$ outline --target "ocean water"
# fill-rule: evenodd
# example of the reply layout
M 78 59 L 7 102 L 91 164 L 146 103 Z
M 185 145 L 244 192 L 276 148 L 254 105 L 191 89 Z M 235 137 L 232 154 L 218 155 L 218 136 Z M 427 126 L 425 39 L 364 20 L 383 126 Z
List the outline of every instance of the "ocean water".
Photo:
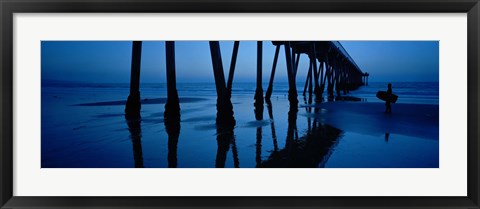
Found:
M 397 103 L 418 104 L 439 104 L 439 82 L 392 82 L 392 93 L 393 93 L 399 96 Z M 362 86 L 358 89 L 352 92 L 348 95 L 358 97 L 363 99 L 369 102 L 383 102 L 376 97 L 376 92 L 380 90 L 387 91 L 388 82 L 371 82 L 366 86 Z
M 166 84 L 141 84 L 142 109 L 140 121 L 127 121 L 124 116 L 124 105 L 129 93 L 129 83 L 71 83 L 46 81 L 42 84 L 41 137 L 41 156 L 42 168 L 165 168 L 169 167 L 188 168 L 204 168 L 225 167 L 230 168 L 285 167 L 386 168 L 435 168 L 439 166 L 438 108 L 439 98 L 438 83 L 392 83 L 393 93 L 399 96 L 398 102 L 392 106 L 394 114 L 385 116 L 382 102 L 375 97 L 377 90 L 387 90 L 387 83 L 371 83 L 347 94 L 359 98 L 361 102 L 334 101 L 315 105 L 303 103 L 303 83 L 298 84 L 300 106 L 292 111 L 287 98 L 288 83 L 275 82 L 271 105 L 265 103 L 260 119 L 255 115 L 254 104 L 255 83 L 233 83 L 232 100 L 236 125 L 230 130 L 218 129 L 216 122 L 216 92 L 214 83 L 178 83 L 177 88 L 181 103 L 181 121 L 178 129 L 171 130 L 164 122 L 163 118 Z M 419 124 L 426 128 L 418 129 Z M 267 87 L 264 83 L 264 93 Z
M 439 82 L 391 82 L 393 93 L 399 96 L 397 103 L 418 104 L 439 104 Z M 106 92 L 124 94 L 129 92 L 129 83 L 69 83 L 63 82 L 47 81 L 42 84 L 42 89 L 57 91 L 68 90 L 77 90 L 97 92 Z M 348 96 L 352 96 L 357 97 L 366 102 L 384 102 L 376 98 L 377 91 L 387 91 L 388 82 L 369 82 L 368 85 L 362 86 L 355 90 L 348 93 Z M 216 96 L 216 89 L 214 83 L 177 83 L 177 89 L 180 95 L 188 96 L 193 95 Z M 156 96 L 159 97 L 166 95 L 166 83 L 147 83 L 141 85 L 142 97 Z M 232 90 L 232 94 L 237 95 L 251 95 L 255 93 L 256 83 L 240 82 L 233 85 Z M 286 96 L 288 93 L 288 82 L 276 82 L 274 86 L 273 96 Z M 298 81 L 297 90 L 299 95 L 303 94 L 304 83 Z M 269 83 L 262 83 L 265 92 Z M 326 95 L 326 88 L 324 95 Z M 300 96 L 299 99 L 303 98 Z

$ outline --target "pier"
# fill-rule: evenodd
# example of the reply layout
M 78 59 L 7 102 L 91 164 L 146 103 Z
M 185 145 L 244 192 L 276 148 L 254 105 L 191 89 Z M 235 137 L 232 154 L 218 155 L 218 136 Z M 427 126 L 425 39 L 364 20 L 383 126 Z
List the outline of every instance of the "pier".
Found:
M 271 41 L 276 48 L 267 89 L 264 95 L 262 80 L 263 41 L 257 41 L 257 51 L 256 88 L 254 98 L 254 107 L 257 112 L 263 112 L 264 101 L 270 101 L 274 86 L 274 79 L 281 48 L 284 49 L 288 79 L 288 99 L 291 107 L 295 108 L 298 106 L 297 75 L 299 63 L 301 58 L 310 60 L 302 96 L 309 98 L 310 104 L 314 95 L 316 103 L 323 102 L 323 96 L 326 88 L 329 102 L 335 98 L 335 92 L 337 98 L 347 94 L 362 85 L 367 85 L 369 74 L 363 72 L 348 53 L 338 41 Z M 225 80 L 219 41 L 209 41 L 210 51 L 217 95 L 217 123 L 235 125 L 234 112 L 231 100 L 231 91 L 234 78 L 235 66 L 240 42 L 235 40 L 227 82 Z M 166 41 L 166 66 L 167 88 L 167 99 L 164 116 L 167 121 L 180 121 L 180 105 L 176 86 L 175 61 L 175 41 Z M 139 87 L 142 41 L 133 41 L 132 48 L 132 57 L 130 87 L 130 92 L 125 109 L 125 116 L 130 117 L 139 117 L 141 108 Z M 263 116 L 257 115 L 257 120 L 261 120 Z
M 439 168 L 439 116 L 438 41 L 355 41 L 351 42 L 315 41 L 150 41 L 63 42 L 53 41 L 42 42 L 42 160 L 42 168 L 307 168 Z M 392 105 L 393 113 L 386 113 L 385 101 L 376 98 L 377 91 L 386 89 L 389 82 L 393 93 L 401 99 Z M 415 82 L 401 80 L 413 77 L 420 80 Z M 369 82 L 370 72 L 375 78 Z
M 297 77 L 300 59 L 307 59 L 309 63 L 303 93 L 305 103 L 312 104 L 314 97 L 315 103 L 323 103 L 323 96 L 326 88 L 328 101 L 338 99 L 361 86 L 368 84 L 368 73 L 363 73 L 353 59 L 338 41 L 274 41 L 270 42 L 275 46 L 275 52 L 267 89 L 264 96 L 262 83 L 263 41 L 257 41 L 256 80 L 254 99 L 255 120 L 263 120 L 264 100 L 267 104 L 274 147 L 274 151 L 266 160 L 262 162 L 262 126 L 256 128 L 256 167 L 323 167 L 331 154 L 330 149 L 335 146 L 341 131 L 312 119 L 308 118 L 308 132 L 299 138 L 296 126 L 297 121 L 298 103 Z M 232 55 L 226 82 L 219 41 L 209 41 L 213 73 L 217 96 L 216 108 L 217 152 L 215 163 L 215 167 L 220 168 L 225 166 L 227 154 L 231 148 L 235 167 L 240 167 L 235 140 L 234 128 L 236 123 L 231 98 L 237 57 L 240 45 L 239 41 L 234 42 Z M 180 102 L 177 91 L 176 76 L 175 41 L 165 41 L 166 59 L 167 96 L 164 113 L 164 122 L 168 137 L 168 167 L 177 167 L 177 146 L 180 133 Z M 125 115 L 131 136 L 134 155 L 135 167 L 143 167 L 143 162 L 141 142 L 140 113 L 141 108 L 139 87 L 140 83 L 140 77 L 142 41 L 134 41 L 132 45 L 132 54 L 130 88 L 130 92 L 125 108 Z M 288 124 L 286 141 L 283 150 L 278 148 L 272 111 L 271 97 L 274 86 L 274 80 L 280 53 L 283 47 L 288 79 L 288 99 L 290 106 L 288 113 Z M 306 107 L 308 112 L 312 111 L 312 107 Z M 315 157 L 307 159 L 306 155 Z M 316 113 L 319 108 L 315 108 Z

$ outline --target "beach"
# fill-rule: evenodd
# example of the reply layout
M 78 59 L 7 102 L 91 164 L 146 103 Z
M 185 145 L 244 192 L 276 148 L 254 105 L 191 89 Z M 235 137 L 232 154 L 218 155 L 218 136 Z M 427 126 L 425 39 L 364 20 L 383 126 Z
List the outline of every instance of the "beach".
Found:
M 370 93 L 386 85 L 373 83 L 371 87 L 363 87 L 348 94 L 361 99 L 357 101 L 336 101 L 313 104 L 306 104 L 300 91 L 298 108 L 291 108 L 287 96 L 287 83 L 275 84 L 271 103 L 264 103 L 261 119 L 257 120 L 254 110 L 254 83 L 234 84 L 231 98 L 236 124 L 232 129 L 219 128 L 216 123 L 216 93 L 214 84 L 179 84 L 181 118 L 178 131 L 165 123 L 163 115 L 166 98 L 165 84 L 158 84 L 141 86 L 141 120 L 129 121 L 124 116 L 124 105 L 129 92 L 128 84 L 80 84 L 42 83 L 42 135 L 42 168 L 165 168 L 169 167 L 188 168 L 212 168 L 217 167 L 236 168 L 314 167 L 327 168 L 439 168 L 439 120 L 438 85 L 430 91 L 410 91 L 419 87 L 414 85 L 402 90 L 401 84 L 394 84 L 394 92 L 399 95 L 399 102 L 392 105 L 392 114 L 385 114 L 385 105 Z M 303 87 L 300 83 L 298 89 Z

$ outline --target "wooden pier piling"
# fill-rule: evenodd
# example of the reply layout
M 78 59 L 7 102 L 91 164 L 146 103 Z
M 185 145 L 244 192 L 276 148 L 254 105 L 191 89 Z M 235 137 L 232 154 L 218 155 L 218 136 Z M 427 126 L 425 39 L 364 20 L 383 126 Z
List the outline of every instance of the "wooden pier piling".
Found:
M 140 117 L 140 112 L 141 108 L 139 87 L 140 79 L 141 55 L 142 47 L 142 41 L 133 41 L 132 48 L 132 59 L 131 66 L 130 89 L 130 93 L 127 100 L 125 109 L 125 113 L 126 117 Z
M 307 88 L 308 87 L 310 91 L 309 94 L 311 94 L 311 92 L 310 88 L 312 87 L 311 82 L 313 80 L 312 77 L 312 64 L 310 61 L 309 65 L 309 69 L 308 70 L 305 84 L 303 94 L 304 98 L 306 96 Z
M 276 48 L 275 52 L 274 59 L 271 72 L 269 83 L 266 93 L 265 98 L 266 101 L 270 100 L 272 94 L 273 88 L 273 84 L 276 68 L 279 54 L 280 46 L 281 45 L 277 45 Z
M 167 100 L 165 106 L 164 118 L 167 120 L 180 120 L 180 107 L 177 89 L 176 86 L 175 51 L 175 41 L 166 41 L 166 66 L 167 88 Z
M 233 107 L 227 91 L 224 74 L 222 61 L 221 56 L 220 46 L 218 41 L 209 41 L 213 69 L 216 89 L 217 95 L 217 117 L 216 122 L 222 124 L 235 124 L 235 120 L 233 116 Z
M 231 94 L 233 82 L 235 68 L 238 52 L 239 45 L 239 41 L 235 41 L 234 44 L 231 61 L 229 73 L 227 84 L 227 87 L 228 97 L 231 98 Z
M 362 74 L 363 84 L 364 85 L 368 85 L 368 81 L 369 73 L 366 72 Z
M 315 100 L 317 102 L 321 102 L 322 98 L 322 97 L 318 81 L 319 81 L 319 74 L 317 70 L 317 63 L 316 59 L 317 59 L 316 51 L 315 42 L 313 42 L 311 48 L 312 46 L 312 58 L 310 59 L 312 64 L 313 71 L 315 75 L 314 84 L 315 84 L 314 88 Z
M 291 106 L 297 107 L 298 104 L 296 84 L 294 74 L 293 67 L 294 69 L 293 62 L 290 50 L 290 42 L 286 41 L 284 46 L 285 48 L 286 61 L 288 78 L 289 89 L 288 93 L 288 97 L 290 105 Z
M 257 70 L 256 89 L 254 99 L 255 115 L 257 120 L 263 120 L 263 97 L 262 76 L 262 57 L 263 45 L 262 41 L 258 41 L 257 44 Z
M 288 78 L 288 98 L 291 107 L 298 108 L 296 77 L 302 54 L 307 54 L 310 60 L 308 72 L 303 93 L 305 97 L 308 88 L 310 99 L 314 93 L 316 102 L 321 102 L 323 99 L 322 95 L 327 84 L 328 98 L 333 100 L 334 90 L 340 97 L 342 90 L 344 94 L 362 85 L 368 85 L 368 73 L 363 73 L 339 42 L 331 41 L 271 41 L 276 48 L 268 87 L 264 99 L 263 94 L 262 77 L 263 41 L 257 41 L 257 63 L 255 101 L 256 118 L 259 120 L 263 119 L 263 102 L 270 100 L 273 90 L 273 85 L 280 48 L 283 44 L 285 51 L 286 67 Z M 234 44 L 227 83 L 225 80 L 219 41 L 211 41 L 209 42 L 217 96 L 217 124 L 235 124 L 231 99 L 232 86 L 240 41 L 235 41 Z M 175 54 L 175 41 L 165 41 L 166 59 L 167 97 L 164 114 L 165 120 L 180 120 L 180 107 L 176 83 Z M 130 93 L 125 108 L 125 117 L 130 118 L 140 117 L 141 104 L 139 87 L 142 45 L 142 41 L 132 41 L 132 55 L 130 85 Z

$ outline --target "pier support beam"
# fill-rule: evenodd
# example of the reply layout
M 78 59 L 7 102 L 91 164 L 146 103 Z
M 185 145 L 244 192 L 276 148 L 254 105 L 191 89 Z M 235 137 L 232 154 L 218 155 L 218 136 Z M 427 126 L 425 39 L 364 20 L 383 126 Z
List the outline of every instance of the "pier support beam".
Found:
M 336 72 L 334 72 L 333 68 L 329 65 L 327 61 L 325 63 L 325 67 L 327 71 L 328 77 L 327 75 L 328 85 L 327 91 L 328 93 L 328 99 L 329 101 L 333 101 L 334 95 L 334 89 Z
M 230 99 L 228 96 L 225 80 L 222 61 L 221 56 L 220 46 L 218 41 L 209 41 L 211 55 L 214 74 L 216 88 L 217 94 L 217 105 L 216 103 L 217 109 L 217 124 L 226 124 L 230 125 L 235 124 L 235 120 L 233 116 L 233 107 Z
M 307 88 L 308 86 L 309 90 L 309 94 L 311 95 L 311 91 L 312 85 L 311 83 L 312 79 L 312 63 L 310 62 L 307 75 L 306 80 L 304 87 L 303 95 L 304 97 L 306 96 Z
M 263 120 L 263 97 L 262 76 L 262 57 L 263 45 L 262 41 L 258 41 L 257 44 L 257 73 L 256 86 L 256 90 L 254 98 L 255 102 L 254 101 L 256 119 L 259 120 Z
M 140 77 L 141 55 L 142 45 L 142 41 L 133 41 L 132 48 L 132 59 L 131 66 L 130 89 L 130 93 L 127 100 L 125 110 L 125 117 L 140 117 L 141 104 L 140 101 L 140 93 L 139 89 Z
M 297 57 L 296 58 L 294 71 L 294 77 L 296 78 L 297 73 L 298 71 L 298 67 L 300 60 L 300 55 L 302 54 L 298 53 L 297 54 L 296 53 L 293 47 L 292 50 L 292 57 Z M 294 55 L 296 54 L 296 55 L 296 56 Z
M 320 88 L 320 93 L 323 97 L 323 93 L 325 88 L 324 89 L 325 85 L 325 81 L 324 79 L 326 76 L 326 71 L 324 74 L 324 66 L 322 61 L 319 61 L 319 76 L 320 84 L 319 82 Z
M 343 69 L 343 86 L 342 84 L 344 95 L 347 95 L 348 91 L 348 80 L 349 82 L 348 73 L 348 69 L 344 62 L 343 61 L 339 61 L 342 63 L 340 64 Z
M 319 78 L 319 72 L 317 71 L 316 52 L 315 42 L 313 42 L 312 47 L 312 56 L 310 59 L 312 63 L 313 70 L 315 74 L 315 78 L 314 82 L 315 86 L 314 87 L 315 101 L 317 102 L 321 102 L 322 100 L 322 96 L 320 91 L 319 82 L 318 84 Z
M 280 46 L 281 45 L 277 45 L 274 57 L 274 61 L 273 62 L 271 74 L 268 87 L 266 92 L 265 99 L 266 101 L 270 100 L 272 94 L 273 88 L 273 84 L 275 73 L 277 63 L 279 54 Z
M 340 92 L 341 86 L 341 78 L 342 74 L 341 69 L 338 68 L 334 61 L 332 61 L 332 67 L 335 72 L 335 91 L 337 95 L 337 97 L 339 97 L 341 96 Z
M 180 121 L 180 108 L 178 94 L 176 86 L 175 51 L 175 43 L 172 41 L 166 41 L 166 66 L 167 88 L 167 100 L 165 106 L 164 118 L 167 120 L 175 120 Z
M 233 80 L 235 68 L 238 52 L 239 45 L 239 41 L 235 41 L 233 50 L 232 55 L 230 67 L 228 79 L 227 86 L 228 97 L 231 98 L 231 94 L 233 82 Z
M 296 86 L 293 68 L 294 68 L 290 50 L 290 42 L 285 42 L 285 50 L 286 60 L 288 79 L 289 87 L 288 96 L 289 102 L 291 107 L 298 107 L 298 103 Z

